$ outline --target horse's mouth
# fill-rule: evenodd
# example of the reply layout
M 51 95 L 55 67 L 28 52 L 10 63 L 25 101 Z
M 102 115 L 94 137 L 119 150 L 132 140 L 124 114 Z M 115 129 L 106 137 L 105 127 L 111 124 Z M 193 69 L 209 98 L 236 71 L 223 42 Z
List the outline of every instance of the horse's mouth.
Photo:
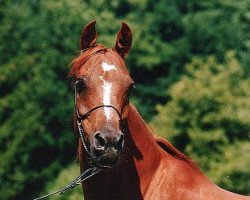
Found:
M 116 156 L 115 158 L 111 158 L 104 156 L 100 156 L 102 157 L 96 158 L 97 157 L 93 158 L 93 165 L 98 168 L 105 169 L 109 169 L 114 167 L 118 165 L 120 158 L 121 157 Z
M 101 169 L 108 168 L 112 168 L 118 165 L 118 164 L 121 159 L 122 152 L 120 149 L 119 151 L 114 148 L 108 148 L 102 151 L 97 151 L 93 148 L 91 148 L 90 155 L 90 157 L 92 165 L 98 168 L 103 168 Z
M 110 169 L 114 167 L 114 165 L 104 165 L 96 163 L 95 165 L 94 163 L 94 166 L 100 169 Z

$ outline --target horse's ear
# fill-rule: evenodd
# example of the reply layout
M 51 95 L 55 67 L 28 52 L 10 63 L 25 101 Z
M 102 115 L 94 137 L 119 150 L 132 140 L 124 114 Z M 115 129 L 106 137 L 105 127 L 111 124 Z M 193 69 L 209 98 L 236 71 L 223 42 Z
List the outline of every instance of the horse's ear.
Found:
M 94 19 L 93 21 L 89 22 L 83 29 L 81 35 L 80 42 L 80 46 L 81 50 L 85 50 L 95 45 L 95 44 L 97 40 L 97 35 L 98 37 L 95 26 L 96 22 Z
M 132 35 L 130 27 L 124 22 L 122 22 L 122 26 L 118 33 L 114 49 L 117 51 L 119 55 L 123 58 L 129 53 L 131 47 L 132 41 Z

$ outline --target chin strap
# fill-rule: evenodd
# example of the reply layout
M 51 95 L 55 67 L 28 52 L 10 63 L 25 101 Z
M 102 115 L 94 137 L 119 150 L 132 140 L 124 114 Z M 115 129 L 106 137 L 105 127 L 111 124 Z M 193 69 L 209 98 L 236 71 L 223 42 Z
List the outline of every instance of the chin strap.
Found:
M 54 192 L 52 192 L 43 196 L 36 198 L 32 199 L 34 200 L 38 200 L 43 199 L 56 194 L 59 193 L 61 195 L 68 191 L 69 190 L 70 190 L 81 184 L 82 182 L 88 179 L 94 175 L 100 172 L 101 170 L 101 169 L 94 167 L 92 168 L 90 168 L 86 170 L 79 176 L 68 184 L 68 185 L 61 189 Z
M 82 120 L 79 121 L 77 118 L 77 124 L 78 130 L 82 143 L 85 150 L 88 154 L 90 156 L 91 156 L 90 151 L 89 151 L 85 142 L 84 135 L 84 133 L 82 125 Z

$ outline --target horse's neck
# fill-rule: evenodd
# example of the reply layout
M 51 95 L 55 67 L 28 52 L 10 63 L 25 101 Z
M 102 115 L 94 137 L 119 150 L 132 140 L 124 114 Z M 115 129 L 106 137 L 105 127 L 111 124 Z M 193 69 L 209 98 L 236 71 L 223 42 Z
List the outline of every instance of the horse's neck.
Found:
M 134 157 L 135 165 L 139 174 L 140 172 L 143 177 L 144 172 L 149 170 L 149 171 L 153 172 L 156 168 L 158 165 L 160 161 L 160 155 L 159 148 L 155 140 L 153 135 L 150 131 L 145 122 L 141 117 L 134 106 L 130 104 L 128 117 L 129 137 L 129 148 L 132 148 L 133 152 L 132 153 Z

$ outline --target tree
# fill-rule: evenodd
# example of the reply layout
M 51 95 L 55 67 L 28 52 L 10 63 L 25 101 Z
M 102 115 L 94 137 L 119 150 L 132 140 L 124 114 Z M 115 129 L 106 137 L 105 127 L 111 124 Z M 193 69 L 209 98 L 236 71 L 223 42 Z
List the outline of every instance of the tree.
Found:
M 166 105 L 158 105 L 157 109 L 159 113 L 154 119 L 152 123 L 156 127 L 156 132 L 172 141 L 177 147 L 185 152 L 200 164 L 202 169 L 213 179 L 219 184 L 232 191 L 249 194 L 249 181 L 250 172 L 249 168 L 250 162 L 250 144 L 248 140 L 250 131 L 250 92 L 249 87 L 250 83 L 250 79 L 242 69 L 238 60 L 233 52 L 231 51 L 226 53 L 224 62 L 219 64 L 213 55 L 206 59 L 194 58 L 192 62 L 186 66 L 186 74 L 181 77 L 180 80 L 171 87 L 169 92 L 171 99 Z

